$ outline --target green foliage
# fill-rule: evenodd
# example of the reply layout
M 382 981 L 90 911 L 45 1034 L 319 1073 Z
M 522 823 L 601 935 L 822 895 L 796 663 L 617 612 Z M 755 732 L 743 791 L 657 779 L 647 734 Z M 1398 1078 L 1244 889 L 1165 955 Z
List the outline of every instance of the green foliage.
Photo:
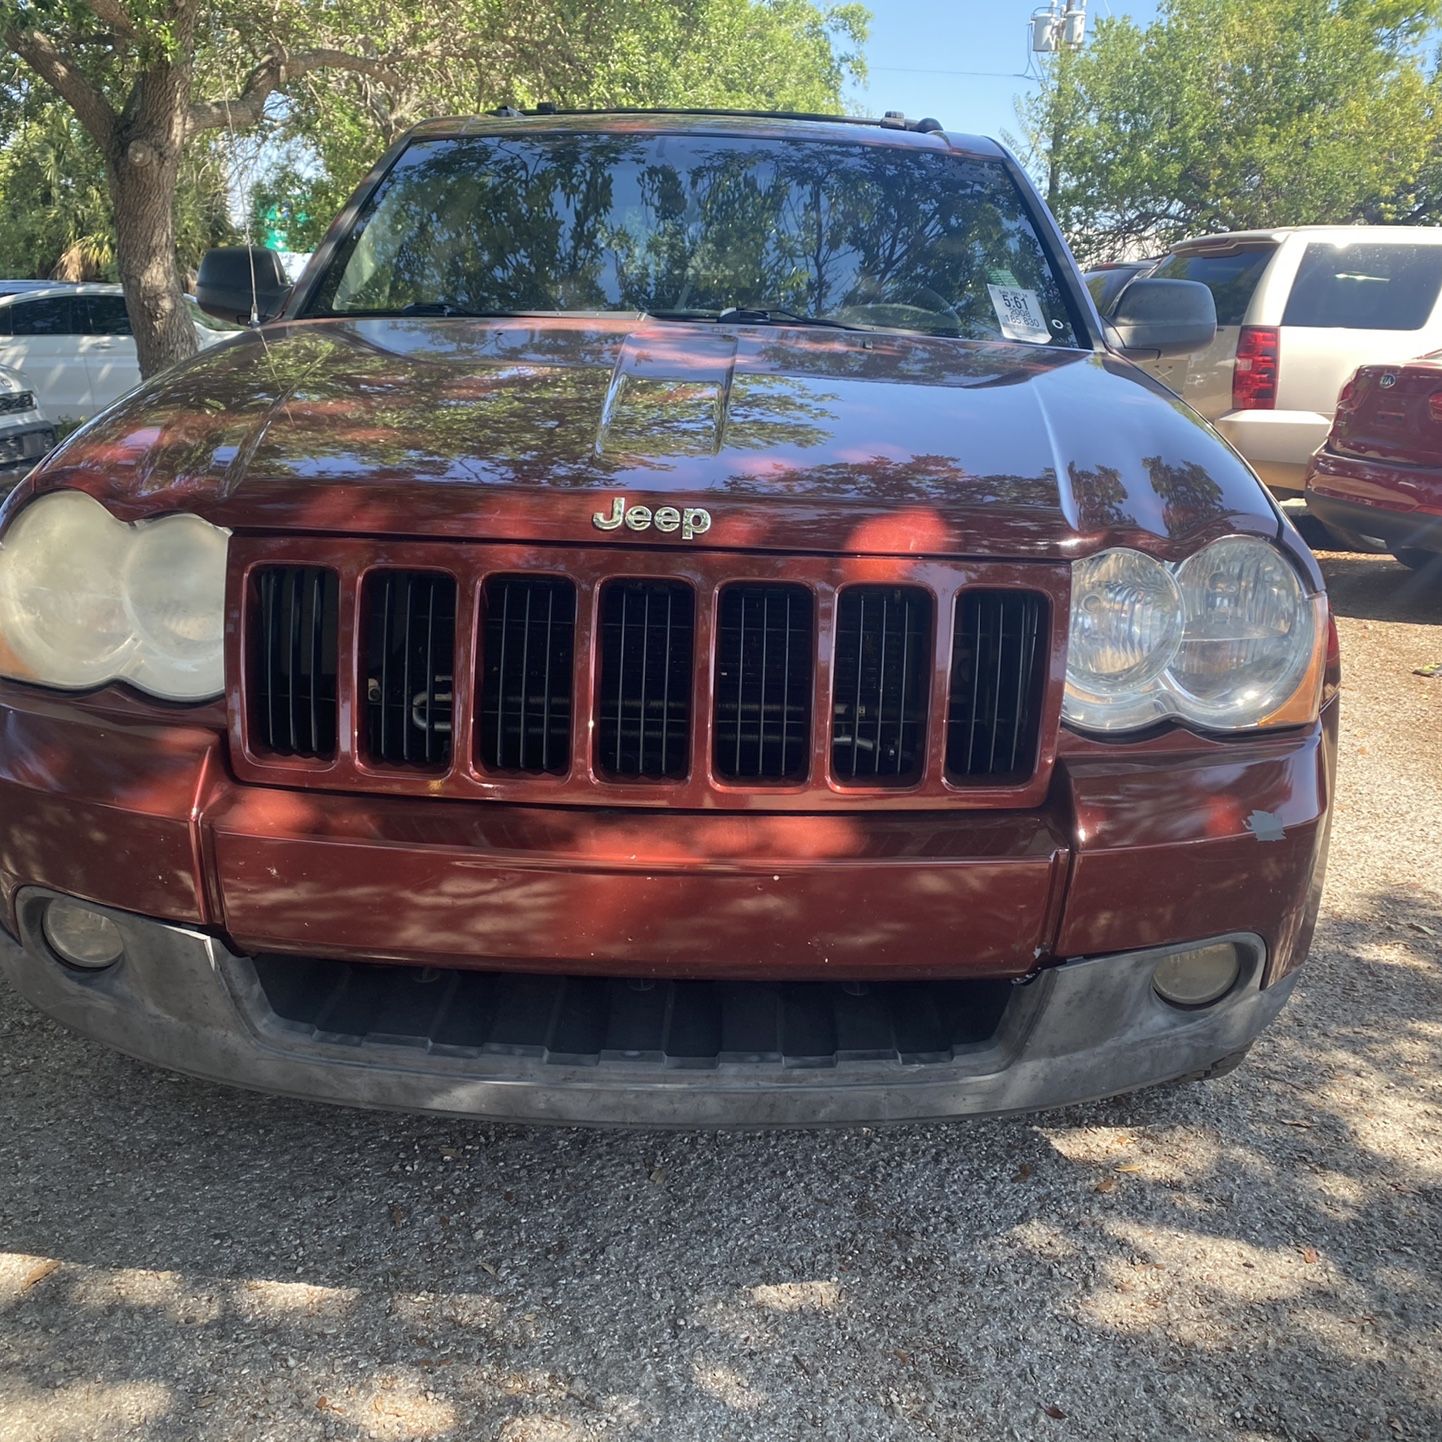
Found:
M 293 248 L 311 248 L 382 150 L 408 124 L 437 115 L 482 113 L 508 103 L 527 108 L 545 100 L 567 108 L 691 106 L 836 112 L 847 80 L 864 77 L 863 51 L 870 13 L 860 4 L 817 5 L 808 0 L 548 0 L 518 20 L 514 5 L 472 1 L 465 11 L 468 43 L 497 57 L 487 68 L 452 58 L 402 68 L 395 84 L 355 74 L 316 76 L 293 88 L 276 139 L 313 149 L 318 163 L 306 174 L 289 161 L 262 182 L 255 208 L 257 216 L 288 190 L 309 219 L 292 232 Z M 377 47 L 400 37 L 376 32 Z
M 1052 207 L 1082 263 L 1163 248 L 1189 234 L 1290 224 L 1433 218 L 1442 200 L 1442 87 L 1423 47 L 1442 15 L 1440 0 L 1168 0 L 1154 23 L 1144 28 L 1124 19 L 1100 20 L 1089 48 L 1054 61 L 1040 95 L 1022 109 L 1027 159 L 1047 184 Z
M 55 42 L 117 115 L 137 110 L 143 90 L 174 76 L 182 104 L 242 96 L 266 58 L 320 49 L 375 62 L 376 74 L 331 64 L 282 79 L 261 123 L 270 140 L 251 206 L 256 217 L 275 207 L 290 214 L 289 243 L 298 249 L 312 248 L 361 176 L 402 128 L 423 117 L 550 100 L 572 106 L 685 104 L 766 108 L 835 109 L 847 79 L 864 73 L 860 54 L 869 18 L 863 6 L 794 0 L 533 0 L 418 0 L 401 7 L 377 0 L 340 0 L 320 8 L 307 0 L 132 0 L 98 6 L 90 0 L 0 0 L 0 271 L 49 274 L 65 256 L 88 274 L 114 274 L 113 216 L 101 151 L 66 104 L 5 52 L 5 32 L 35 31 Z M 201 129 L 188 137 L 176 203 L 181 269 L 191 269 L 206 245 L 230 238 L 216 132 Z M 221 128 L 249 129 L 256 118 L 225 109 Z
M 0 100 L 0 116 L 9 120 L 7 141 L 0 148 L 0 276 L 73 280 L 116 280 L 113 212 L 101 156 L 69 108 L 40 87 L 26 87 L 23 95 L 12 91 L 8 106 Z M 236 231 L 227 214 L 225 173 L 214 137 L 197 137 L 186 154 L 175 199 L 178 263 L 182 272 L 193 272 L 208 247 L 235 242 Z
M 0 275 L 25 278 L 48 278 L 55 275 L 70 279 L 110 278 L 113 261 L 113 223 L 100 159 L 76 120 L 65 107 L 35 94 L 11 106 L 10 139 L 0 151 Z

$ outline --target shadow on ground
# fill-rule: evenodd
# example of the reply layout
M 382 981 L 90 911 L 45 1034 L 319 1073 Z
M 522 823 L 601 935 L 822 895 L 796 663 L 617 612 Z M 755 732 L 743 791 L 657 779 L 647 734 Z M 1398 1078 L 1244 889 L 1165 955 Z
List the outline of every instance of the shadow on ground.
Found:
M 1431 624 L 1442 623 L 1442 556 L 1436 571 L 1416 572 L 1387 556 L 1352 553 L 1319 553 L 1319 560 L 1323 563 L 1332 604 L 1338 616 L 1359 620 Z
M 1325 923 L 1300 999 L 1235 1078 L 1032 1118 L 893 1131 L 704 1136 L 509 1129 L 311 1107 L 170 1078 L 63 1034 L 7 996 L 3 1008 L 7 1110 L 0 1248 L 9 1254 L 0 1350 L 12 1437 L 208 1436 L 220 1417 L 280 1424 L 275 1436 L 559 1438 L 614 1436 L 1025 1436 L 1067 1412 L 1066 1435 L 1306 1438 L 1442 1436 L 1435 1329 L 1442 1314 L 1438 1149 L 1441 915 L 1391 894 Z

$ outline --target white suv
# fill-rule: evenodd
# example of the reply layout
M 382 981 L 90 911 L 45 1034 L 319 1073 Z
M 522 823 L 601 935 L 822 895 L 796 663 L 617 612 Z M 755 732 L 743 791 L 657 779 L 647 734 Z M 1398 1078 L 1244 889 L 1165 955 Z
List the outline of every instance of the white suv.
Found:
M 1325 440 L 1342 383 L 1362 364 L 1402 361 L 1442 347 L 1442 228 L 1352 226 L 1287 228 L 1206 236 L 1179 244 L 1151 273 L 1155 277 L 1193 280 L 1207 284 L 1215 300 L 1219 328 L 1212 346 L 1188 356 L 1146 363 L 1144 367 L 1212 423 L 1280 497 L 1301 495 L 1309 456 Z
M 138 384 L 141 373 L 122 289 L 117 284 L 61 284 L 0 296 L 0 364 L 19 371 L 53 419 L 70 424 L 90 418 Z M 214 344 L 232 329 L 201 313 L 190 297 L 185 297 L 201 349 Z

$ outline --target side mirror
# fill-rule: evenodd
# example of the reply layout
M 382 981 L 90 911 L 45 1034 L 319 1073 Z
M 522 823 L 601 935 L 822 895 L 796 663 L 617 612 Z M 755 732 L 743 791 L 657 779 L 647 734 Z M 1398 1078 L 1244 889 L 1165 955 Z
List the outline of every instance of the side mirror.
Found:
M 1214 340 L 1217 327 L 1215 304 L 1211 291 L 1200 282 L 1142 277 L 1134 280 L 1122 290 L 1108 319 L 1116 348 L 1132 359 L 1155 359 L 1192 353 L 1205 348 Z
M 275 317 L 282 309 L 290 286 L 278 252 L 258 247 L 225 247 L 209 250 L 201 260 L 196 290 L 196 301 L 204 312 L 220 320 L 245 325 L 251 320 L 253 297 L 256 312 L 261 322 Z

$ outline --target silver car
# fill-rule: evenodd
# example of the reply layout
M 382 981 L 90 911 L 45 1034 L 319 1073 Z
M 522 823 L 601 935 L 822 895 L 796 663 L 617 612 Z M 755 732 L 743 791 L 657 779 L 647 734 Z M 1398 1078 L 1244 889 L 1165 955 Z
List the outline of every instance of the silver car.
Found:
M 46 418 L 34 392 L 17 372 L 0 366 L 0 496 L 7 494 L 56 443 L 56 431 Z
M 1200 237 L 1179 245 L 1150 272 L 1156 278 L 1198 281 L 1212 290 L 1219 322 L 1213 344 L 1192 354 L 1142 364 L 1215 426 L 1279 498 L 1300 496 L 1311 455 L 1326 437 L 1343 383 L 1361 364 L 1398 364 L 1442 347 L 1442 228 L 1395 226 L 1285 227 Z

